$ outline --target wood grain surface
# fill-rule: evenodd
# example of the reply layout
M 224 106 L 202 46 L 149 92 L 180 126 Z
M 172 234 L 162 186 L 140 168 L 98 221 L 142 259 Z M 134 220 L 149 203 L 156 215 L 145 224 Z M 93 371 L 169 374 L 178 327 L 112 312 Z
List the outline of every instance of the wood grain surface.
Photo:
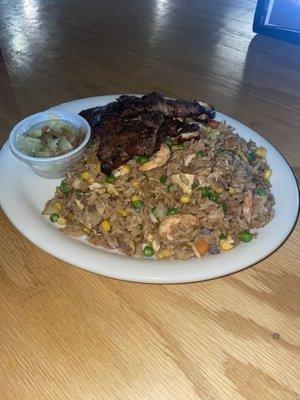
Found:
M 185 285 L 158 286 L 117 281 L 92 274 L 73 267 L 45 253 L 23 238 L 0 210 L 0 400 L 114 400 L 118 399 L 143 400 L 294 400 L 300 398 L 299 369 L 299 226 L 276 252 L 258 264 L 239 273 L 211 281 Z M 226 0 L 90 0 L 86 2 L 78 0 L 1 0 L 0 8 L 0 144 L 4 143 L 12 126 L 23 117 L 57 104 L 78 98 L 115 93 L 141 93 L 158 90 L 168 95 L 186 99 L 203 98 L 214 104 L 218 110 L 239 120 L 258 131 L 282 152 L 299 178 L 300 172 L 300 112 L 300 47 L 268 38 L 254 36 L 251 29 L 255 6 L 255 0 L 230 1 Z

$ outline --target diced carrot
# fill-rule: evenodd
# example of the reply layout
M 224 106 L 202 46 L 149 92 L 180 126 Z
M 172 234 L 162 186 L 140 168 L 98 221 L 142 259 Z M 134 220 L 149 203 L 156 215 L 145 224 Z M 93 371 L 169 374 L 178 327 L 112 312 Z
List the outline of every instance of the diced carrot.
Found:
M 217 129 L 219 125 L 219 122 L 215 120 L 209 120 L 208 122 L 208 126 L 212 128 L 213 129 Z
M 202 256 L 206 254 L 209 250 L 210 246 L 205 240 L 202 239 L 198 242 L 197 247 L 197 248 L 199 252 Z

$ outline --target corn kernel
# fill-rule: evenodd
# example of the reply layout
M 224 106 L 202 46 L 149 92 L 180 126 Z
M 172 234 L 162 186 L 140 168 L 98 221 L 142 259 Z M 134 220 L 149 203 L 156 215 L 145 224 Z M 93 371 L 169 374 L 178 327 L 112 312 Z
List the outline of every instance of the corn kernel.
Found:
M 161 259 L 167 258 L 171 257 L 174 253 L 174 252 L 168 249 L 166 249 L 162 251 L 158 254 L 158 258 Z
M 131 199 L 132 203 L 133 202 L 140 200 L 140 197 L 136 195 L 133 195 Z
M 108 183 L 104 186 L 106 186 L 106 189 L 109 194 L 114 194 L 112 195 L 118 196 L 119 194 L 119 193 L 116 189 L 114 185 L 110 183 Z
M 269 169 L 268 169 L 264 171 L 263 176 L 265 180 L 269 180 L 272 174 L 272 171 Z
M 264 171 L 263 176 L 265 180 L 269 180 L 272 174 L 272 171 L 269 169 L 268 169 Z
M 230 195 L 236 194 L 235 193 L 235 189 L 233 187 L 229 187 L 229 189 L 228 190 Z
M 57 223 L 60 225 L 65 225 L 66 223 L 66 219 L 62 217 L 60 217 L 59 219 L 58 217 Z
M 134 188 L 138 188 L 140 184 L 140 182 L 136 181 L 135 180 L 132 184 Z
M 108 222 L 110 221 L 104 220 L 101 223 L 101 227 L 104 232 L 110 232 L 111 228 L 111 224 Z
M 81 179 L 85 181 L 87 181 L 90 177 L 91 179 L 91 176 L 89 172 L 90 171 L 83 171 L 81 174 Z
M 94 170 L 96 174 L 99 174 L 100 172 L 100 166 L 101 168 L 100 163 L 98 163 L 94 165 Z
M 55 204 L 54 202 L 54 208 L 59 211 L 62 209 L 62 206 L 60 202 L 56 202 Z
M 234 241 L 230 235 L 225 239 L 221 239 L 220 242 L 220 246 L 222 250 L 227 251 L 231 250 L 233 248 L 234 242 Z
M 126 210 L 124 209 L 120 209 L 118 212 L 120 216 L 125 218 L 128 214 Z
M 262 147 L 258 147 L 255 152 L 256 156 L 262 158 L 264 158 L 266 155 L 266 149 Z
M 152 234 L 148 234 L 147 237 L 147 241 L 152 244 L 153 240 L 154 240 L 154 236 Z
M 184 204 L 187 203 L 191 202 L 190 201 L 190 196 L 188 195 L 182 195 L 180 199 L 180 202 Z
M 127 164 L 123 166 L 122 170 L 124 174 L 128 174 L 130 171 L 130 166 Z

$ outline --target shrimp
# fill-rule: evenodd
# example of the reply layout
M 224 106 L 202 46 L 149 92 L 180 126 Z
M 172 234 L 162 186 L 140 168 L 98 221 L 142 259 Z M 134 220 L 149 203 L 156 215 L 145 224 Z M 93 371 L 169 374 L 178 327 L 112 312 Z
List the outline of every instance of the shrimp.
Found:
M 251 213 L 253 205 L 253 195 L 252 191 L 248 190 L 247 191 L 244 198 L 243 209 L 243 215 L 247 223 L 250 224 L 251 220 Z
M 142 172 L 150 171 L 150 170 L 164 166 L 168 161 L 171 155 L 171 151 L 169 147 L 165 144 L 162 144 L 159 151 L 156 153 L 153 159 L 139 166 L 139 170 Z
M 179 230 L 183 230 L 191 226 L 195 226 L 199 224 L 199 220 L 196 216 L 189 214 L 178 214 L 180 215 L 170 216 L 165 218 L 161 223 L 159 227 L 159 235 L 163 238 L 170 240 L 170 241 L 174 239 L 173 237 L 174 233 Z

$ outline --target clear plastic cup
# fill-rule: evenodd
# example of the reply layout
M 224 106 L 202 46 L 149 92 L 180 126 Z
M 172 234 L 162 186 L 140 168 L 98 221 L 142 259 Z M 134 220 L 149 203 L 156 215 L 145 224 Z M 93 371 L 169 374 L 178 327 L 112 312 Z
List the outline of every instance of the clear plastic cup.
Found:
M 64 177 L 73 164 L 80 160 L 83 155 L 91 137 L 91 130 L 87 121 L 79 115 L 74 113 L 64 112 L 56 110 L 50 110 L 38 113 L 28 117 L 18 123 L 12 130 L 9 137 L 9 145 L 12 153 L 17 159 L 29 165 L 36 174 L 46 178 L 60 178 Z M 76 129 L 81 130 L 85 136 L 83 142 L 77 147 L 62 155 L 50 157 L 33 157 L 26 154 L 19 148 L 18 141 L 20 135 L 24 135 L 30 129 L 37 124 L 42 123 L 46 123 L 50 121 L 56 121 L 61 120 L 72 125 Z

